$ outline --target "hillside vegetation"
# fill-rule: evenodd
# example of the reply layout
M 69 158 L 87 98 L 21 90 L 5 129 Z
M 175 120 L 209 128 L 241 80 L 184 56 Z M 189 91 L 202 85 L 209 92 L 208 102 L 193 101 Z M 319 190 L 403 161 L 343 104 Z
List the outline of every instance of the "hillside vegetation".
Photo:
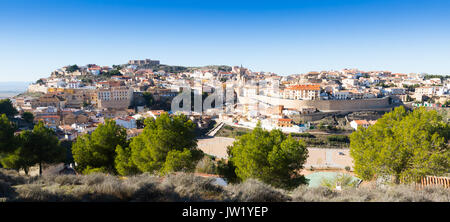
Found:
M 325 187 L 311 188 L 300 186 L 291 191 L 276 188 L 253 179 L 249 179 L 242 183 L 225 186 L 216 185 L 215 179 L 201 177 L 186 173 L 179 173 L 162 176 L 143 174 L 125 178 L 98 173 L 83 175 L 47 175 L 39 177 L 32 177 L 22 176 L 13 170 L 0 169 L 0 200 L 10 202 L 24 201 L 29 202 L 43 201 L 58 202 L 109 202 L 113 201 L 140 202 L 167 202 L 202 201 L 249 202 L 321 202 L 325 201 L 340 202 L 420 202 L 425 201 L 450 202 L 450 189 L 431 187 L 419 190 L 411 186 L 401 185 L 394 185 L 381 188 L 348 188 L 341 191 L 335 191 Z

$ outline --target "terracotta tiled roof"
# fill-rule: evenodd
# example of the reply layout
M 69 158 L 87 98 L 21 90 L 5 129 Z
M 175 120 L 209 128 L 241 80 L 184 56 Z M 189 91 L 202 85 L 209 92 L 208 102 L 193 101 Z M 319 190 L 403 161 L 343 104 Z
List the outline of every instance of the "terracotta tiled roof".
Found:
M 320 90 L 320 85 L 296 85 L 288 87 L 285 89 L 290 90 Z
M 37 119 L 55 118 L 61 118 L 59 116 L 55 115 L 44 115 L 42 116 L 41 116 Z
M 160 115 L 166 112 L 163 110 L 150 110 L 150 112 L 154 115 Z
M 364 120 L 354 120 L 357 125 L 367 125 L 370 123 L 368 121 Z

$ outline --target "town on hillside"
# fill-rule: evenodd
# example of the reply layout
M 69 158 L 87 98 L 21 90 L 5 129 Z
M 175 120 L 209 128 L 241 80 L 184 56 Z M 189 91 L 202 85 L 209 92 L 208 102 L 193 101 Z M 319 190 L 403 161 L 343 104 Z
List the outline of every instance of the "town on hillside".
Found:
M 346 132 L 373 124 L 384 112 L 392 110 L 394 106 L 405 105 L 410 107 L 425 106 L 437 108 L 447 106 L 450 97 L 449 90 L 450 81 L 447 77 L 422 74 L 404 74 L 385 71 L 363 71 L 355 69 L 346 69 L 339 71 L 325 71 L 283 76 L 268 72 L 254 72 L 241 66 L 223 66 L 189 67 L 161 65 L 159 60 L 131 60 L 126 64 L 111 67 L 92 64 L 84 66 L 71 65 L 56 70 L 47 78 L 42 78 L 29 86 L 27 92 L 13 98 L 13 103 L 20 113 L 31 112 L 34 116 L 34 122 L 42 121 L 49 127 L 53 128 L 63 139 L 74 140 L 80 134 L 89 133 L 106 118 L 111 118 L 127 129 L 130 137 L 137 135 L 142 127 L 138 119 L 157 116 L 164 112 L 175 113 L 171 108 L 171 101 L 188 86 L 194 95 L 201 95 L 202 99 L 221 88 L 228 90 L 220 102 L 224 105 L 207 108 L 204 104 L 202 110 L 190 109 L 180 111 L 189 116 L 201 129 L 208 128 L 211 120 L 233 126 L 253 129 L 259 121 L 265 129 L 279 128 L 288 133 L 300 133 L 324 129 Z

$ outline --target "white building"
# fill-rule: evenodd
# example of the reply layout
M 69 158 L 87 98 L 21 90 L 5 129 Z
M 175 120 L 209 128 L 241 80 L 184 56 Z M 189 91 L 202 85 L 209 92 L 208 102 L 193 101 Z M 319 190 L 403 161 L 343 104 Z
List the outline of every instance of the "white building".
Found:
M 349 91 L 335 91 L 334 93 L 333 91 L 332 97 L 333 95 L 333 99 L 340 100 L 345 100 L 350 98 L 351 96 Z
M 127 129 L 130 129 L 137 128 L 136 121 L 136 119 L 130 116 L 126 116 L 128 117 L 121 118 L 117 118 L 116 120 L 116 124 L 123 127 Z
M 350 122 L 351 127 L 355 129 L 356 130 L 362 127 L 367 128 L 370 126 L 375 124 L 377 122 L 375 121 L 359 120 L 354 120 Z
M 81 82 L 77 81 L 70 81 L 67 85 L 67 87 L 72 89 L 76 89 L 80 88 Z
M 66 82 L 60 79 L 52 79 L 47 82 L 47 86 L 51 88 L 62 88 L 66 86 Z
M 282 95 L 284 99 L 301 100 L 315 100 L 320 99 L 320 85 L 293 85 L 295 86 L 290 86 L 285 89 L 282 91 Z

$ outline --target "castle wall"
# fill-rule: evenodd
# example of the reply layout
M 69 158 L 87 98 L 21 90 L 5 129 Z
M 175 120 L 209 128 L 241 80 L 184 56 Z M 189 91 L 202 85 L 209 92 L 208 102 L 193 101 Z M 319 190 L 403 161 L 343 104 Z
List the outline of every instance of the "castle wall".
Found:
M 368 99 L 348 100 L 292 100 L 276 98 L 258 95 L 253 98 L 243 97 L 238 97 L 239 103 L 247 104 L 253 104 L 257 102 L 273 105 L 282 105 L 286 108 L 290 108 L 298 110 L 302 108 L 316 108 L 320 111 L 355 111 L 375 109 L 386 108 L 392 107 L 389 103 L 389 97 Z

